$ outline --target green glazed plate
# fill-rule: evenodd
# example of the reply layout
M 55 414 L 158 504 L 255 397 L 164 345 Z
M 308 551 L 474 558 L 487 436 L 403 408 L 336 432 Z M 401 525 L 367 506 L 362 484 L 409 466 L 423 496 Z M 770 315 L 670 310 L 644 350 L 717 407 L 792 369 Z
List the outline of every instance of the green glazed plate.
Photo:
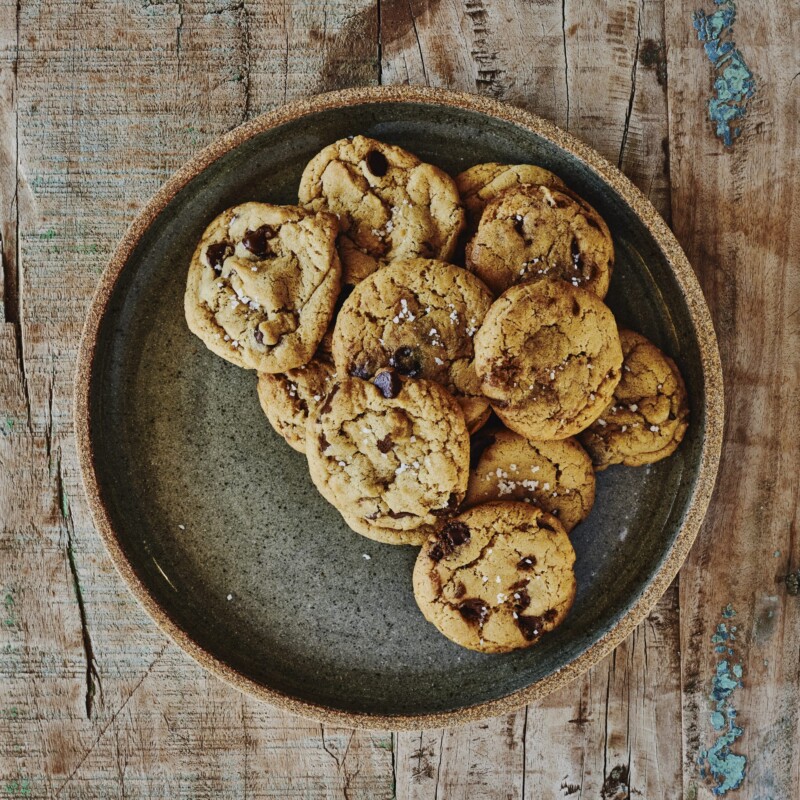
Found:
M 566 683 L 612 650 L 652 608 L 683 562 L 705 511 L 716 474 L 722 424 L 722 386 L 716 341 L 699 285 L 678 244 L 649 202 L 614 168 L 586 146 L 544 120 L 484 98 L 413 87 L 382 87 L 329 94 L 291 104 L 234 130 L 198 155 L 150 200 L 123 239 L 100 282 L 84 332 L 76 382 L 76 430 L 85 485 L 95 522 L 121 575 L 158 624 L 200 663 L 240 688 L 290 711 L 350 726 L 412 728 L 447 725 L 509 711 Z M 663 462 L 641 469 L 613 467 L 598 475 L 597 500 L 590 517 L 573 532 L 579 593 L 565 625 L 530 649 L 506 655 L 484 655 L 461 649 L 438 633 L 418 612 L 410 584 L 416 549 L 378 544 L 353 533 L 313 488 L 304 459 L 272 431 L 258 404 L 255 376 L 214 356 L 190 333 L 183 318 L 183 293 L 189 258 L 206 224 L 226 207 L 248 200 L 293 203 L 304 164 L 321 148 L 339 138 L 359 133 L 400 145 L 453 174 L 479 162 L 535 163 L 554 171 L 601 212 L 613 232 L 617 256 L 608 302 L 621 324 L 643 333 L 676 360 L 688 384 L 691 424 L 680 450 Z

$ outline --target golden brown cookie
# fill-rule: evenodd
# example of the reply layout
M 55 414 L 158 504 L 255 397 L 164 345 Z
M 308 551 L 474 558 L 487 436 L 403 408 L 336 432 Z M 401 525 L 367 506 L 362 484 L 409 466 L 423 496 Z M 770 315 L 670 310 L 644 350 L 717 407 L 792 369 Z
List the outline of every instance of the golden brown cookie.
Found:
M 339 140 L 325 148 L 310 161 L 302 174 L 299 190 L 299 202 L 316 211 L 328 210 L 339 216 L 341 231 L 338 246 L 343 265 L 345 282 L 355 284 L 372 273 L 380 266 L 394 260 L 420 257 L 450 260 L 464 225 L 463 208 L 453 179 L 435 166 L 421 162 L 416 156 L 400 148 L 361 136 Z
M 471 471 L 464 507 L 495 500 L 513 500 L 530 502 L 556 517 L 568 532 L 588 516 L 594 502 L 595 492 L 595 477 L 591 459 L 577 441 L 571 438 L 558 441 L 531 441 L 511 431 L 501 429 L 490 431 L 483 430 L 473 436 L 471 444 Z
M 541 167 L 533 165 L 506 165 L 494 162 L 474 165 L 454 178 L 467 214 L 467 227 L 471 234 L 476 230 L 482 213 L 487 204 L 503 191 L 523 185 L 543 185 L 553 189 L 566 189 L 563 181 L 551 172 Z
M 577 590 L 573 568 L 575 554 L 565 530 L 555 518 L 535 506 L 519 502 L 493 502 L 476 506 L 445 523 L 429 539 L 418 555 L 413 576 L 413 584 L 416 601 L 425 618 L 449 639 L 469 649 L 490 653 L 506 652 L 530 646 L 562 622 L 572 605 Z
M 401 379 L 394 371 L 383 371 L 371 382 L 348 377 L 334 386 L 324 403 L 311 414 L 307 423 L 306 450 L 312 479 L 322 495 L 338 509 L 354 530 L 377 540 L 400 544 L 419 544 L 441 516 L 451 513 L 462 502 L 466 489 L 469 467 L 469 439 L 463 415 L 457 402 L 439 384 L 419 379 Z
M 656 462 L 671 455 L 681 442 L 688 427 L 689 408 L 684 382 L 675 363 L 642 335 L 628 330 L 619 330 L 624 359 L 621 379 L 614 391 L 613 399 L 595 422 L 580 435 L 580 439 L 591 455 L 597 470 L 601 470 L 612 464 L 621 463 L 630 466 L 638 466 Z
M 215 219 L 205 231 L 190 264 L 184 301 L 188 326 L 211 350 L 234 364 L 267 373 L 281 372 L 298 367 L 311 359 L 330 321 L 340 286 L 341 268 L 335 245 L 338 228 L 336 217 L 327 213 L 314 213 L 296 206 L 280 206 L 251 202 L 228 209 Z
M 581 431 L 598 418 L 610 401 L 621 374 L 622 352 L 614 316 L 595 294 L 562 281 L 542 280 L 510 287 L 492 306 L 475 338 L 475 367 L 482 380 L 482 390 L 505 425 L 526 438 L 537 440 L 565 439 Z
M 560 278 L 594 293 L 602 299 L 607 294 L 614 260 L 613 242 L 607 224 L 592 207 L 572 194 L 545 186 L 521 186 L 501 193 L 485 207 L 475 234 L 466 245 L 466 266 L 483 280 L 497 296 L 514 284 L 545 277 Z
M 336 381 L 336 374 L 333 365 L 320 358 L 315 358 L 304 365 L 286 373 L 260 374 L 257 389 L 261 406 L 273 428 L 296 450 L 305 453 L 305 442 L 307 418 L 322 402 Z
M 342 306 L 335 325 L 332 350 L 335 363 L 340 374 L 370 379 L 379 371 L 391 366 L 401 374 L 435 381 L 449 390 L 461 404 L 469 430 L 475 431 L 489 415 L 488 401 L 481 395 L 480 382 L 474 368 L 473 338 L 492 303 L 492 296 L 480 280 L 460 267 L 429 259 L 412 259 L 395 262 L 380 269 L 358 284 Z

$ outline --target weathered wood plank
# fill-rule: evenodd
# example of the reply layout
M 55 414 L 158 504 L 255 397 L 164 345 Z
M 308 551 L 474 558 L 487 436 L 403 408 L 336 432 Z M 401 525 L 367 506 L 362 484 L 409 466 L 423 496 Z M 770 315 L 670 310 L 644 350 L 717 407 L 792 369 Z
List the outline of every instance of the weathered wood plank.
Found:
M 730 752 L 747 756 L 743 797 L 796 797 L 800 783 L 800 689 L 798 601 L 787 593 L 784 576 L 800 566 L 797 534 L 800 461 L 797 434 L 800 382 L 800 279 L 796 266 L 800 260 L 800 197 L 797 180 L 800 156 L 797 44 L 800 10 L 797 4 L 765 4 L 744 0 L 736 3 L 735 37 L 725 32 L 721 41 L 734 41 L 755 77 L 756 92 L 741 124 L 741 135 L 727 148 L 715 134 L 707 106 L 717 74 L 691 24 L 698 4 L 708 13 L 731 11 L 732 4 L 666 3 L 671 141 L 672 210 L 674 228 L 696 270 L 710 304 L 720 342 L 726 389 L 727 422 L 722 461 L 712 511 L 681 575 L 681 591 L 686 797 L 706 798 L 725 777 L 712 774 L 706 751 L 737 726 L 744 731 L 739 739 L 733 731 Z M 733 692 L 725 701 L 726 686 L 716 681 L 721 717 L 713 718 L 711 696 L 717 672 L 732 677 Z M 737 780 L 740 765 L 723 750 L 716 754 L 732 783 Z M 735 664 L 741 664 L 743 685 L 736 688 Z M 739 712 L 735 720 L 725 720 L 726 706 Z
M 138 207 L 188 155 L 228 128 L 299 93 L 332 88 L 378 74 L 373 5 L 285 3 L 277 17 L 273 4 L 247 2 L 113 3 L 96 6 L 67 2 L 3 2 L 0 12 L 0 216 L 4 253 L 5 321 L 0 328 L 0 520 L 0 589 L 4 604 L 0 641 L 0 785 L 6 794 L 35 797 L 148 797 L 275 796 L 328 797 L 347 789 L 351 797 L 390 797 L 391 751 L 358 734 L 338 769 L 317 732 L 245 697 L 205 673 L 162 636 L 134 602 L 115 573 L 90 522 L 80 489 L 71 435 L 71 386 L 75 352 L 86 306 L 105 259 Z M 299 741 L 307 755 L 305 772 L 290 760 Z M 272 748 L 280 757 L 271 763 L 262 754 Z M 323 75 L 319 59 L 335 65 Z M 292 24 L 299 39 L 287 39 Z

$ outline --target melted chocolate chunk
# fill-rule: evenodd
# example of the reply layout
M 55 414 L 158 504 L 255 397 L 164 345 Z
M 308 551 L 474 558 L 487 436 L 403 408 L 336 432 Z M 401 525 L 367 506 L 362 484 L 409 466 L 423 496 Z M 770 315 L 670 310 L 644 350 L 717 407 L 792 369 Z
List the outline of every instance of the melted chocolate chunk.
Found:
M 381 177 L 385 176 L 388 170 L 388 162 L 384 154 L 376 150 L 372 150 L 367 153 L 365 160 L 366 167 L 370 173 L 377 177 Z
M 350 369 L 350 375 L 353 377 L 359 378 L 363 380 L 368 380 L 371 376 L 371 371 L 367 364 L 361 365 L 356 365 Z
M 526 556 L 521 559 L 520 560 L 517 565 L 517 569 L 522 570 L 531 570 L 537 565 L 537 560 L 535 556 L 531 555 L 532 556 Z
M 390 452 L 393 447 L 393 441 L 388 433 L 383 439 L 377 441 L 377 446 L 378 450 L 382 453 L 386 453 Z
M 375 376 L 372 381 L 374 385 L 378 388 L 385 399 L 392 399 L 397 397 L 402 389 L 402 383 L 397 374 L 391 371 L 384 371 Z
M 571 243 L 571 255 L 573 264 L 575 268 L 580 271 L 583 265 L 582 260 L 582 254 L 577 242 L 574 238 Z
M 456 521 L 452 521 L 445 524 L 437 533 L 438 540 L 437 544 L 432 547 L 429 554 L 433 560 L 438 561 L 450 554 L 459 546 L 470 541 L 470 531 L 467 525 L 462 522 Z
M 209 263 L 217 275 L 221 274 L 223 264 L 226 258 L 233 253 L 233 247 L 229 242 L 223 241 L 209 246 L 206 251 L 206 257 Z
M 264 344 L 264 336 L 262 331 L 258 328 L 256 328 L 253 334 L 255 341 L 260 344 Z
M 470 468 L 474 469 L 477 465 L 482 455 L 488 447 L 495 443 L 497 437 L 492 433 L 490 433 L 480 429 L 476 434 L 471 437 L 470 442 Z
M 415 377 L 420 374 L 421 368 L 417 350 L 409 346 L 404 346 L 397 349 L 392 355 L 389 360 L 389 364 L 396 369 L 401 374 L 410 377 Z
M 531 600 L 527 589 L 523 588 L 520 588 L 513 593 L 513 609 L 518 613 L 527 608 L 530 604 Z
M 525 639 L 529 641 L 533 641 L 539 637 L 543 631 L 542 618 L 537 616 L 525 616 L 519 615 L 516 622 Z
M 459 599 L 465 595 L 466 589 L 465 585 L 460 581 L 454 589 L 453 595 L 455 599 Z
M 321 415 L 330 412 L 332 405 L 333 400 L 339 389 L 339 385 L 337 384 L 333 386 L 330 392 L 325 399 L 320 411 Z
M 466 600 L 459 605 L 458 609 L 464 619 L 470 623 L 482 626 L 489 614 L 489 610 L 486 604 L 480 599 L 475 598 Z
M 447 505 L 442 508 L 433 509 L 429 512 L 435 516 L 445 516 L 455 511 L 459 504 L 458 496 L 454 493 L 450 493 Z
M 577 300 L 578 299 L 573 298 L 572 305 L 572 312 L 574 316 L 579 316 L 581 313 L 581 309 L 580 305 Z
M 272 226 L 268 225 L 263 225 L 255 230 L 248 230 L 243 237 L 242 242 L 243 246 L 249 251 L 258 257 L 263 257 L 267 255 L 268 251 L 267 244 L 268 240 L 274 237 L 276 232 Z
M 330 444 L 324 434 L 319 434 L 318 439 L 318 443 L 321 451 L 323 452 L 329 448 Z

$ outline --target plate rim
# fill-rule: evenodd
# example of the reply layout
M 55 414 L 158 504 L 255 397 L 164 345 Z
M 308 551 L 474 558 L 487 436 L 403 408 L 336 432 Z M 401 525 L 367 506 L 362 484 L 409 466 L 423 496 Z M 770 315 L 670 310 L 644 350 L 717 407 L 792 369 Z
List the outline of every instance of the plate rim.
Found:
M 679 243 L 654 206 L 626 176 L 590 146 L 553 123 L 513 105 L 479 95 L 430 87 L 398 85 L 348 88 L 295 100 L 235 127 L 195 154 L 154 193 L 133 219 L 101 275 L 87 311 L 79 345 L 74 382 L 73 423 L 81 477 L 92 520 L 121 579 L 160 630 L 203 667 L 245 693 L 291 713 L 323 722 L 355 728 L 405 730 L 448 727 L 514 711 L 570 683 L 615 649 L 651 611 L 679 571 L 697 535 L 711 498 L 720 461 L 724 420 L 723 376 L 719 351 L 710 313 L 698 280 Z M 667 262 L 687 305 L 699 348 L 705 398 L 706 426 L 695 482 L 682 523 L 657 572 L 618 622 L 570 663 L 543 678 L 502 697 L 446 711 L 420 714 L 374 714 L 333 708 L 284 693 L 248 678 L 201 646 L 171 618 L 137 574 L 126 557 L 103 499 L 94 466 L 90 413 L 91 379 L 97 351 L 98 333 L 117 282 L 142 237 L 170 201 L 205 168 L 250 138 L 280 125 L 319 112 L 348 106 L 408 102 L 442 106 L 488 115 L 529 131 L 573 155 L 615 191 L 646 225 Z

